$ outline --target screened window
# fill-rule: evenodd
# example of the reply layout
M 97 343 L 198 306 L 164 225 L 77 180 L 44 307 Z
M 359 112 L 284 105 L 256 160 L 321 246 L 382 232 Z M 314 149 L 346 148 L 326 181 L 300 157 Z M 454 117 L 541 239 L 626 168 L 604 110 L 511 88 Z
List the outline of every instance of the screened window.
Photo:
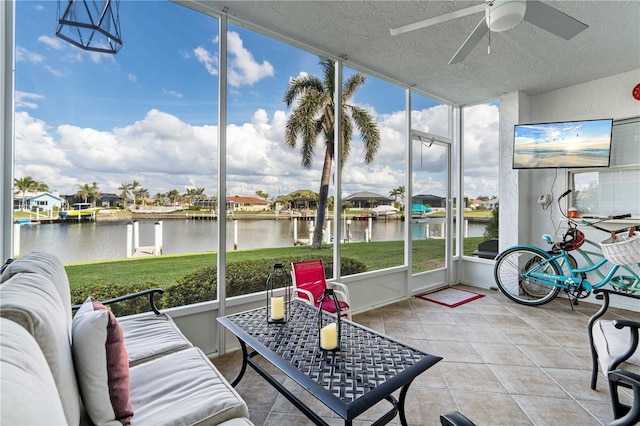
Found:
M 638 191 L 638 182 L 640 182 L 640 117 L 628 120 L 614 122 L 610 168 L 604 169 L 594 169 L 574 171 L 569 171 L 569 181 L 573 190 L 572 205 L 577 208 L 580 215 L 606 216 L 610 215 L 631 214 L 635 217 L 640 216 L 640 191 Z

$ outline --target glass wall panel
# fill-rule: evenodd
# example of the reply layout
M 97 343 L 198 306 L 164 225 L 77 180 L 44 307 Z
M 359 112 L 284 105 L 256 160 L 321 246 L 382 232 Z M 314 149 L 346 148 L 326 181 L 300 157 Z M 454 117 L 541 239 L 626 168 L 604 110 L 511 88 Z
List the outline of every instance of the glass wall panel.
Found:
M 123 41 L 123 48 L 114 55 L 83 50 L 54 35 L 58 2 L 42 1 L 16 2 L 15 181 L 15 219 L 25 223 L 19 230 L 19 256 L 34 251 L 52 252 L 66 264 L 72 286 L 92 286 L 102 298 L 110 292 L 99 288 L 119 286 L 167 287 L 174 284 L 186 275 L 205 267 L 214 267 L 217 240 L 211 220 L 192 220 L 213 218 L 216 199 L 217 100 L 218 94 L 217 46 L 218 20 L 170 2 L 120 2 L 118 11 Z M 85 268 L 93 273 L 93 280 L 80 282 L 71 262 L 97 262 Z M 202 297 L 215 297 L 215 288 L 201 288 Z M 191 303 L 194 299 L 175 297 L 175 304 Z M 141 258 L 131 262 L 120 262 L 127 257 Z M 183 253 L 203 253 L 185 257 Z
M 343 240 L 342 253 L 342 275 L 347 275 L 392 267 L 404 265 L 404 210 L 406 163 L 406 131 L 405 90 L 377 78 L 345 67 L 343 71 L 345 110 L 349 119 L 343 129 L 350 142 L 344 152 L 344 166 L 342 172 L 342 190 L 343 220 L 341 224 Z
M 484 243 L 485 241 L 498 239 L 498 214 L 499 142 L 499 102 L 486 103 L 462 108 L 463 124 L 463 149 L 464 167 L 463 171 L 464 187 L 464 213 L 463 234 L 465 239 L 464 244 L 464 255 L 469 255 L 473 252 L 486 252 L 488 248 L 497 250 L 497 241 Z M 475 253 L 479 256 L 490 258 L 495 256 L 490 253 Z M 477 246 L 483 243 L 482 248 Z
M 406 216 L 410 218 L 412 245 L 412 270 L 414 274 L 444 267 L 446 263 L 446 244 L 447 234 L 454 231 L 449 229 L 446 212 L 447 198 L 451 196 L 449 178 L 451 171 L 449 162 L 451 134 L 451 107 L 415 93 L 411 94 L 412 157 L 412 178 L 411 213 Z
M 318 56 L 230 23 L 228 27 L 227 137 L 226 174 L 227 206 L 227 276 L 232 278 L 228 281 L 227 296 L 262 291 L 271 266 L 275 263 L 285 263 L 288 271 L 292 261 L 311 256 L 320 257 L 332 267 L 332 251 L 325 235 L 322 249 L 312 250 L 310 245 L 315 225 L 326 144 L 324 134 L 317 135 L 312 142 L 303 140 L 303 124 L 317 120 L 324 111 L 321 107 L 305 115 L 305 107 L 314 94 L 313 83 L 319 81 L 326 90 L 317 96 L 326 105 L 332 105 L 332 83 L 327 81 Z M 253 263 L 265 271 L 254 274 L 256 279 L 250 283 L 239 282 L 237 278 L 248 259 L 260 260 Z M 332 208 L 333 193 L 329 184 L 328 205 Z

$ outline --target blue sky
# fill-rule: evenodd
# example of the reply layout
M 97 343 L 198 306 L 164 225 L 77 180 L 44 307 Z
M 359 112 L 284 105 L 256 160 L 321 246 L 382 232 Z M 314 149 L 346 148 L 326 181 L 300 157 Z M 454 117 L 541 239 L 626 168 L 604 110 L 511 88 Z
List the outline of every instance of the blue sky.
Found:
M 177 188 L 182 192 L 191 186 L 208 188 L 206 193 L 213 194 L 215 187 L 215 140 L 217 120 L 217 32 L 217 20 L 176 4 L 159 1 L 121 1 L 119 10 L 123 48 L 115 55 L 86 52 L 54 36 L 57 1 L 17 1 L 16 13 L 16 177 L 30 175 L 64 194 L 75 193 L 75 185 L 96 181 L 102 192 L 116 192 L 120 183 L 138 180 L 153 194 Z M 282 100 L 289 79 L 304 73 L 320 76 L 317 56 L 231 24 L 229 28 L 228 127 L 228 191 L 230 195 L 251 195 L 258 189 L 274 195 L 300 189 L 318 190 L 322 151 L 317 152 L 313 170 L 301 169 L 299 152 L 287 149 L 283 141 L 283 131 L 288 111 Z M 401 125 L 404 119 L 404 90 L 370 76 L 351 101 L 369 110 L 379 124 L 383 143 L 372 165 L 364 165 L 359 141 L 355 139 L 353 152 L 344 172 L 344 190 L 349 193 L 364 190 L 386 194 L 404 181 Z M 497 106 L 484 104 L 469 110 L 469 153 L 479 148 L 483 158 L 470 156 L 468 167 L 470 196 L 498 194 L 495 173 L 497 162 Z M 447 130 L 446 108 L 426 98 L 414 97 L 413 116 L 417 127 L 441 134 Z M 438 192 L 442 180 L 433 168 L 414 178 L 418 192 Z M 495 147 L 488 152 L 482 145 Z

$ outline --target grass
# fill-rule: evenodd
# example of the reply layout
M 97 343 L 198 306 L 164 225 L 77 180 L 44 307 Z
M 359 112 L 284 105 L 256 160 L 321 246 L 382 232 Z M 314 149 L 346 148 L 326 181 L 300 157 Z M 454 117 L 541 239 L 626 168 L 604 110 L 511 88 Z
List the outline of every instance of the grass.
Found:
M 180 278 L 201 268 L 216 264 L 216 252 L 188 254 L 92 262 L 72 263 L 65 265 L 71 289 L 94 284 L 106 284 L 113 285 L 148 282 L 156 286 L 165 287 L 174 283 Z M 342 255 L 363 262 L 369 271 L 402 265 L 404 258 L 404 246 L 402 241 L 384 241 L 386 242 L 356 243 L 344 244 L 341 249 Z M 300 256 L 314 253 L 321 254 L 331 254 L 333 249 L 330 244 L 319 250 L 313 250 L 308 246 L 303 246 L 237 251 L 227 252 L 227 262 L 244 260 L 273 259 L 280 257 Z M 413 240 L 413 273 L 429 270 L 444 265 L 444 239 Z M 478 243 L 485 240 L 481 237 L 469 237 L 464 240 L 464 253 L 468 254 L 477 248 Z

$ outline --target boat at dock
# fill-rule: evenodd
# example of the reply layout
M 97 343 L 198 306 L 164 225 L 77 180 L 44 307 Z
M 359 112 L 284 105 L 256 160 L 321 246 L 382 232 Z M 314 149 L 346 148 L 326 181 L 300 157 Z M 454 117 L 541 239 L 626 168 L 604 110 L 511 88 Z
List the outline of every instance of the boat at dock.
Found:
M 94 220 L 97 213 L 101 208 L 97 207 L 92 207 L 91 203 L 74 203 L 71 210 L 61 210 L 58 214 L 60 219 L 65 220 L 70 219 L 79 220 L 86 219 L 90 220 Z

